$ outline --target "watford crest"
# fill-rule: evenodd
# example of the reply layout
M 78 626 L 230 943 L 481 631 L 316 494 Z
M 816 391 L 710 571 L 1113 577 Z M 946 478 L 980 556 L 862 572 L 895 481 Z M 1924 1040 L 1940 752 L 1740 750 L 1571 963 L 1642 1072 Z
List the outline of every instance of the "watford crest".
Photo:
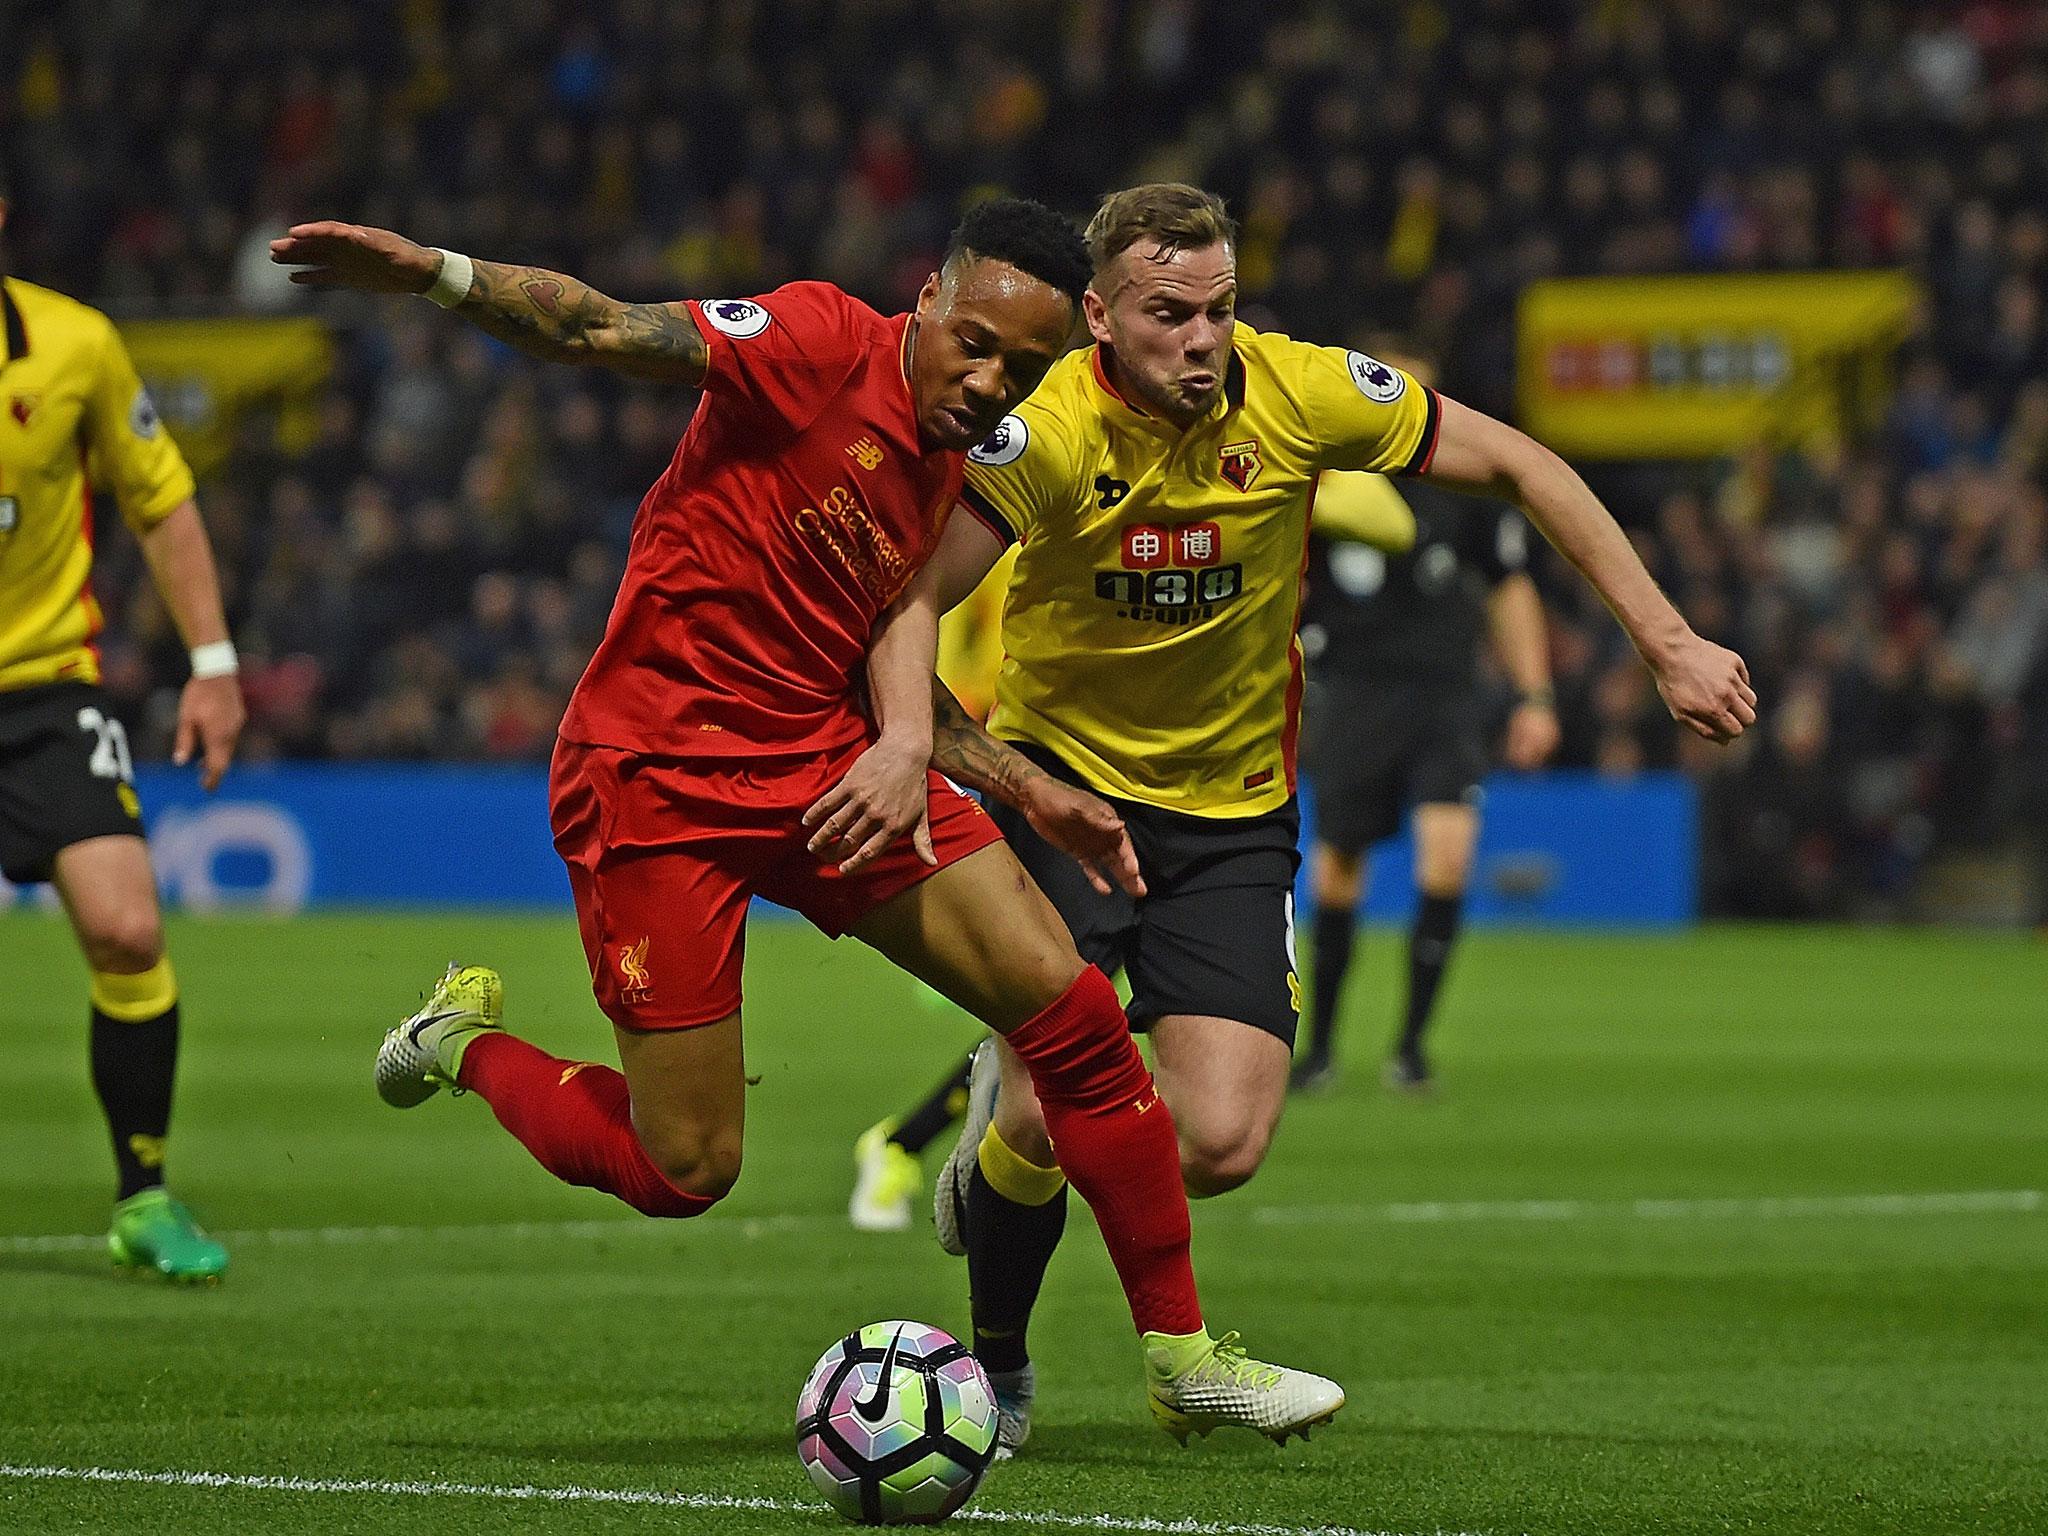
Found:
M 1242 492 L 1248 492 L 1263 467 L 1259 447 L 1256 439 L 1222 446 L 1220 453 L 1220 469 L 1222 477 Z

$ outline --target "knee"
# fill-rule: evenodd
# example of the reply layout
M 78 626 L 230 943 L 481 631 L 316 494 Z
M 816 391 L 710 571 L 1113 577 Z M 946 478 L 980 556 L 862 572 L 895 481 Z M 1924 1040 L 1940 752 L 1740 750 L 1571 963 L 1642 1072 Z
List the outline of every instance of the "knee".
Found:
M 1418 889 L 1424 896 L 1436 898 L 1456 897 L 1462 895 L 1468 885 L 1472 862 L 1472 852 L 1468 850 L 1443 852 L 1418 860 L 1416 875 Z
M 738 1138 L 722 1135 L 670 1135 L 649 1140 L 643 1136 L 643 1147 L 665 1181 L 677 1192 L 699 1202 L 715 1203 L 730 1193 L 739 1179 L 742 1163 L 742 1144 Z
M 1361 856 L 1344 853 L 1326 844 L 1317 844 L 1312 863 L 1312 886 L 1317 905 L 1324 907 L 1355 907 L 1362 892 L 1363 880 L 1363 862 Z
M 164 950 L 161 920 L 152 908 L 144 908 L 97 920 L 79 935 L 90 968 L 94 971 L 118 975 L 130 975 L 148 971 L 162 959 Z
M 1270 1132 L 1249 1123 L 1237 1125 L 1183 1129 L 1179 1140 L 1184 1187 L 1191 1198 L 1209 1198 L 1229 1192 L 1248 1182 L 1261 1166 L 1270 1141 Z

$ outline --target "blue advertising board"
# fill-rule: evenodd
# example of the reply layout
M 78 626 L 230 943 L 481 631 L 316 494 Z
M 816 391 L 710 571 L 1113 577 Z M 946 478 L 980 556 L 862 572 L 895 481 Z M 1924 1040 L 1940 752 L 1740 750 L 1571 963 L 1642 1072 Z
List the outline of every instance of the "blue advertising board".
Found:
M 214 797 L 202 794 L 191 771 L 146 767 L 137 775 L 161 884 L 170 903 L 192 911 L 239 907 L 285 913 L 318 906 L 543 907 L 566 905 L 570 890 L 548 835 L 546 773 L 537 768 L 297 765 L 237 767 Z M 1678 775 L 1645 775 L 1622 783 L 1571 772 L 1531 778 L 1501 777 L 1490 783 L 1468 911 L 1479 922 L 1656 926 L 1688 923 L 1697 915 L 1697 805 L 1691 784 Z M 1398 919 L 1413 905 L 1412 854 L 1405 834 L 1373 851 L 1368 917 Z M 1304 805 L 1305 836 L 1313 826 L 1313 805 Z M 0 886 L 0 907 L 16 896 Z
M 1677 926 L 1698 919 L 1698 795 L 1691 781 L 1677 773 L 1650 773 L 1619 781 L 1584 772 L 1556 771 L 1537 776 L 1495 775 L 1486 786 L 1480 836 L 1466 902 L 1467 917 L 1478 923 L 1609 926 Z M 1405 920 L 1416 904 L 1412 832 L 1407 830 L 1370 850 L 1365 917 L 1377 921 Z M 1314 805 L 1304 794 L 1303 847 L 1313 839 Z M 1307 911 L 1306 861 L 1297 906 Z

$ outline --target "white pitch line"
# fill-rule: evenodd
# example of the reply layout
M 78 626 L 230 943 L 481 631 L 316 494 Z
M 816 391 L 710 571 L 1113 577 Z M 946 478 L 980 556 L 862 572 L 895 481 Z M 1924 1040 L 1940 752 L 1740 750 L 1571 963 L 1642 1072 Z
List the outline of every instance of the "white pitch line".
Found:
M 413 1242 L 447 1239 L 598 1238 L 675 1231 L 674 1223 L 620 1219 L 598 1219 L 468 1224 L 343 1226 L 230 1230 L 212 1234 L 225 1243 L 265 1243 L 292 1246 L 350 1246 L 388 1242 Z M 692 1232 L 717 1231 L 752 1239 L 780 1231 L 843 1225 L 843 1218 L 803 1215 L 744 1217 L 736 1221 L 693 1226 Z M 104 1233 L 68 1233 L 0 1237 L 0 1255 L 97 1251 L 107 1245 Z
M 717 1512 L 816 1513 L 821 1506 L 770 1498 L 578 1486 L 496 1485 L 453 1482 L 322 1479 L 193 1471 L 154 1471 L 118 1468 L 0 1464 L 0 1478 L 29 1481 L 119 1484 L 323 1494 L 362 1494 L 408 1497 L 460 1496 L 524 1502 L 616 1504 Z M 968 1509 L 953 1518 L 990 1524 L 1019 1524 L 1114 1532 L 1155 1533 L 1159 1536 L 1396 1536 L 1389 1532 L 1328 1525 L 1247 1524 L 1039 1511 Z M 1431 1536 L 1454 1536 L 1440 1530 Z
M 1522 1222 L 1621 1220 L 1665 1221 L 1853 1217 L 1883 1218 L 1975 1214 L 2026 1214 L 2048 1209 L 2048 1195 L 2038 1189 L 1772 1197 L 1604 1200 L 1557 1199 L 1290 1206 L 1205 1206 L 1204 1219 L 1246 1219 L 1259 1224 Z M 675 1223 L 617 1219 L 475 1224 L 345 1226 L 253 1229 L 217 1233 L 224 1242 L 309 1246 L 475 1239 L 602 1238 L 674 1232 Z M 782 1232 L 843 1229 L 843 1216 L 791 1213 L 691 1224 L 692 1237 L 720 1232 L 751 1240 Z M 102 1232 L 0 1236 L 0 1256 L 100 1251 L 107 1241 Z
M 2037 1190 L 1978 1191 L 1775 1197 L 1640 1198 L 1629 1200 L 1543 1200 L 1392 1203 L 1381 1205 L 1345 1204 L 1255 1207 L 1249 1213 L 1253 1221 L 1268 1224 L 1310 1224 L 1339 1222 L 1431 1223 L 1475 1221 L 1561 1222 L 1612 1219 L 1663 1221 L 1853 1217 L 1898 1217 L 2036 1212 L 2048 1205 L 2048 1196 Z

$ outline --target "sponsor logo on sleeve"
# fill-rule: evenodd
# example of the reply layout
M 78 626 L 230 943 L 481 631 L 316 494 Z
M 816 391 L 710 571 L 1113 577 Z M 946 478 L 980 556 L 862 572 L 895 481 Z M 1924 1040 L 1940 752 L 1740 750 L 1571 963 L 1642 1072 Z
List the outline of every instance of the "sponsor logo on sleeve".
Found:
M 707 320 L 716 330 L 736 340 L 750 339 L 762 333 L 771 322 L 772 316 L 764 306 L 749 300 L 728 299 L 704 301 L 700 307 Z
M 1024 452 L 1028 444 L 1029 434 L 1027 425 L 1019 416 L 1012 414 L 1004 417 L 984 440 L 966 455 L 970 462 L 987 468 L 1000 468 L 1015 462 Z
M 161 429 L 161 419 L 153 402 L 146 389 L 139 389 L 129 411 L 128 423 L 133 436 L 146 440 L 154 438 Z
M 1378 403 L 1389 404 L 1401 397 L 1406 387 L 1406 377 L 1398 370 L 1364 353 L 1350 350 L 1347 354 L 1347 364 L 1352 380 L 1362 395 Z

